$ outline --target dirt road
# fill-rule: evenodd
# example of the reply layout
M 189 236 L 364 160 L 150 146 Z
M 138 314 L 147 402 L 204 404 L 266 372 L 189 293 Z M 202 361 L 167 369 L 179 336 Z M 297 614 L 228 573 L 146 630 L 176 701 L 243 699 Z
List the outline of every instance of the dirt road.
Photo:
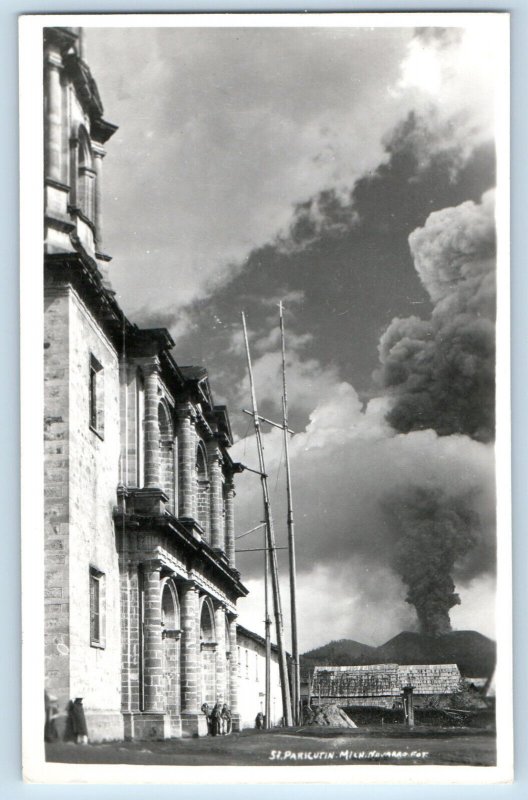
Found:
M 81 745 L 58 743 L 47 745 L 47 761 L 73 763 L 183 765 L 232 765 L 247 766 L 311 764 L 390 764 L 467 765 L 490 766 L 495 764 L 496 752 L 495 736 L 492 732 L 461 728 L 444 729 L 422 726 L 409 733 L 400 726 L 386 726 L 382 729 L 353 729 L 303 728 L 286 730 L 260 731 L 248 730 L 225 737 L 209 737 L 198 739 L 176 739 L 157 742 L 128 742 Z

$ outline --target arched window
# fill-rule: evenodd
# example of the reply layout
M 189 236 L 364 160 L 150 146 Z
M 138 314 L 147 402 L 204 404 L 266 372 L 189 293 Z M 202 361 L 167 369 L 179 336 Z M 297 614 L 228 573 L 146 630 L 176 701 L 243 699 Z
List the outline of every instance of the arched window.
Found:
M 214 618 L 214 613 L 211 602 L 208 598 L 203 598 L 200 618 L 200 637 L 201 643 L 211 643 L 216 641 L 215 635 Z
M 202 443 L 200 443 L 197 448 L 196 465 L 197 479 L 200 481 L 205 481 L 208 479 L 207 466 L 206 458 L 204 448 Z
M 179 605 L 177 595 L 171 580 L 166 578 L 163 583 L 162 594 L 162 604 L 161 609 L 162 627 L 166 630 L 172 631 L 179 629 L 180 625 L 179 616 Z

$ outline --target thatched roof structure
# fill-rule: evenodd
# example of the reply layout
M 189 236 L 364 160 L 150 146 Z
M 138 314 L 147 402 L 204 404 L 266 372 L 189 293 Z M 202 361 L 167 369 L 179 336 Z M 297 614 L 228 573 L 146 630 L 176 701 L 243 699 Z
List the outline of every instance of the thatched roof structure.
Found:
M 441 695 L 452 694 L 460 689 L 461 675 L 457 664 L 420 665 L 378 664 L 362 666 L 323 666 L 315 667 L 312 682 L 312 694 L 327 698 L 333 698 L 337 701 L 353 698 L 386 697 L 400 697 L 404 686 L 412 685 L 415 695 Z

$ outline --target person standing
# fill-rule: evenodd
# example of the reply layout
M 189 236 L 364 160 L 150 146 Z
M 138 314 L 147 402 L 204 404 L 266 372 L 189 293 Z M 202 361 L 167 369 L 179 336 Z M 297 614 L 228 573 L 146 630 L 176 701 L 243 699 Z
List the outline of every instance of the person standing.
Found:
M 58 738 L 58 733 L 56 725 L 56 719 L 58 716 L 57 698 L 45 691 L 45 729 L 44 734 L 46 742 L 55 742 Z
M 207 728 L 208 734 L 211 734 L 212 730 L 211 717 L 208 704 L 204 702 L 201 707 L 201 711 L 205 716 L 207 724 Z
M 70 708 L 71 726 L 73 734 L 77 743 L 80 744 L 88 744 L 88 733 L 83 704 L 83 698 L 75 698 Z
M 217 735 L 221 732 L 221 728 L 222 720 L 220 707 L 218 703 L 215 703 L 211 715 L 211 732 L 213 736 Z
M 221 714 L 222 722 L 222 734 L 226 735 L 231 733 L 231 723 L 232 725 L 231 717 L 231 713 L 228 706 L 225 703 L 222 708 Z

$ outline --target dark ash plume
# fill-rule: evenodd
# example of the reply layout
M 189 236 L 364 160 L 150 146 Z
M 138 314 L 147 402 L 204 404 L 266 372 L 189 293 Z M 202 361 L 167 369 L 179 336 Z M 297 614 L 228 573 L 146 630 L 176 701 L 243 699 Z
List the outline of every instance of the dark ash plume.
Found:
M 430 319 L 424 320 L 414 317 L 394 320 L 381 338 L 379 348 L 381 367 L 376 376 L 394 399 L 387 419 L 395 429 L 404 433 L 414 430 L 434 429 L 440 436 L 461 433 L 484 443 L 494 439 L 495 375 L 495 237 L 493 193 L 484 194 L 481 205 L 470 202 L 431 214 L 423 228 L 415 230 L 408 239 L 420 279 L 435 305 Z
M 447 496 L 441 489 L 420 487 L 391 497 L 385 501 L 384 509 L 396 538 L 395 556 L 393 565 L 408 588 L 407 602 L 415 606 L 422 634 L 438 636 L 451 630 L 449 610 L 461 602 L 455 590 L 453 572 L 457 561 L 463 558 L 478 542 L 479 519 L 472 507 L 474 498 L 466 494 Z
M 423 228 L 414 231 L 408 239 L 417 272 L 434 305 L 430 319 L 395 319 L 380 340 L 381 382 L 394 400 L 386 419 L 399 432 L 433 429 L 440 435 L 462 434 L 481 442 L 491 442 L 494 437 L 495 377 L 495 236 L 493 192 L 486 192 L 480 204 L 470 202 L 430 214 Z M 437 635 L 451 630 L 449 610 L 461 601 L 455 590 L 453 574 L 456 564 L 478 544 L 478 520 L 474 510 L 474 498 L 467 494 L 420 487 L 386 499 L 384 506 L 396 538 L 395 568 L 408 588 L 407 602 L 415 606 L 422 632 Z

